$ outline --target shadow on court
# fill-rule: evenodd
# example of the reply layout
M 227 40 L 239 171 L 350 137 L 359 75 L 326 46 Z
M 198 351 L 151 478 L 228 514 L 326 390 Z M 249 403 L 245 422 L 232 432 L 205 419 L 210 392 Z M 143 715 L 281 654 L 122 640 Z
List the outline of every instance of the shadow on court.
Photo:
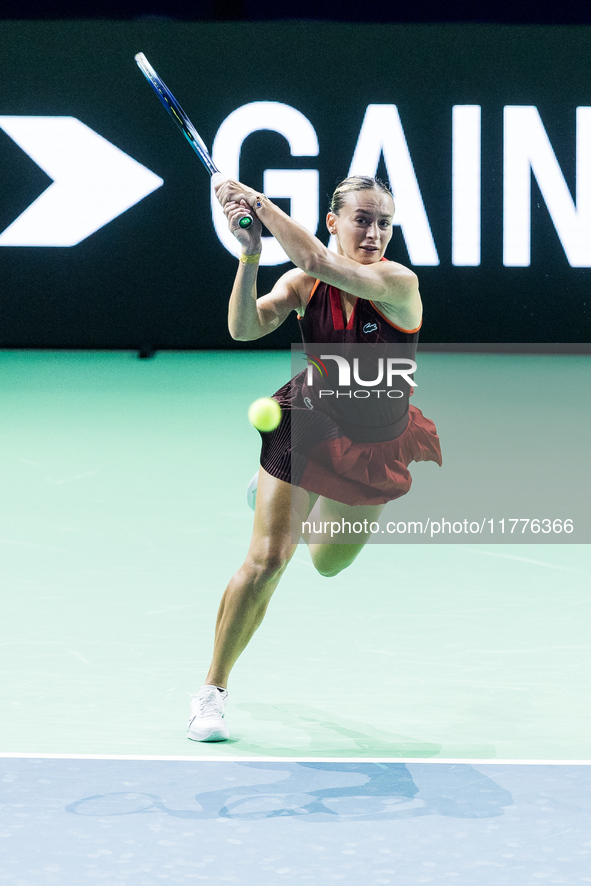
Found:
M 370 735 L 352 727 L 350 720 L 326 716 L 326 711 L 303 705 L 292 704 L 272 705 L 260 703 L 242 703 L 235 706 L 246 712 L 255 720 L 265 722 L 272 733 L 274 727 L 289 727 L 305 733 L 316 753 L 321 752 L 324 756 L 341 757 L 345 756 L 430 757 L 436 756 L 441 750 L 441 745 L 427 742 L 420 742 L 406 736 L 373 729 Z M 259 753 L 269 753 L 269 748 L 260 743 L 256 743 L 240 739 L 240 751 Z M 273 749 L 273 754 L 288 756 L 293 755 L 294 751 L 286 747 Z M 300 747 L 298 755 L 303 753 Z
M 99 817 L 157 813 L 184 819 L 229 819 L 252 820 L 293 816 L 309 822 L 370 821 L 404 819 L 435 814 L 455 818 L 488 818 L 502 815 L 505 807 L 513 804 L 512 795 L 491 779 L 468 764 L 439 764 L 413 777 L 404 763 L 249 763 L 239 765 L 261 771 L 261 783 L 204 792 L 195 794 L 196 809 L 170 809 L 158 795 L 149 793 L 117 792 L 86 797 L 68 805 L 66 811 L 75 815 Z

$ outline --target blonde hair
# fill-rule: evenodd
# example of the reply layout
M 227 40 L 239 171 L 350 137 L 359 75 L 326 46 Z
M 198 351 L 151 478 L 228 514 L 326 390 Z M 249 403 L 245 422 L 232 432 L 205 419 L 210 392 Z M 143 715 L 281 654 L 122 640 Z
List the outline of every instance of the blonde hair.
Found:
M 332 196 L 330 204 L 330 211 L 337 215 L 344 204 L 349 194 L 361 190 L 379 190 L 388 194 L 393 200 L 393 196 L 389 186 L 379 179 L 368 176 L 358 175 L 360 176 L 350 176 L 346 178 L 338 184 Z

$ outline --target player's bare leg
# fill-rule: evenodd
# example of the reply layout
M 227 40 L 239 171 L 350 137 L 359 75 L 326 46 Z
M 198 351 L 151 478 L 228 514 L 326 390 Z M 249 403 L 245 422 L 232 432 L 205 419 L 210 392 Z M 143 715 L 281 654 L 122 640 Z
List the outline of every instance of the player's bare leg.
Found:
M 213 659 L 205 682 L 225 687 L 232 667 L 262 621 L 272 595 L 296 548 L 292 538 L 291 519 L 305 519 L 316 497 L 305 491 L 273 477 L 260 468 L 252 539 L 245 562 L 232 578 L 225 591 L 218 610 Z
M 365 506 L 351 506 L 322 497 L 320 497 L 311 511 L 306 521 L 311 527 L 306 527 L 303 537 L 308 546 L 313 564 L 319 573 L 327 577 L 333 577 L 352 564 L 371 536 L 370 524 L 378 520 L 385 505 Z M 352 531 L 336 531 L 336 527 L 331 531 L 330 525 L 333 521 L 341 527 L 348 524 L 360 524 L 368 530 L 357 533 Z
M 198 740 L 222 740 L 228 737 L 227 727 L 222 723 L 225 692 L 232 667 L 261 623 L 272 595 L 297 546 L 292 537 L 292 519 L 305 520 L 317 497 L 272 476 L 260 468 L 253 532 L 246 560 L 230 581 L 223 595 L 218 612 L 212 662 L 204 685 L 194 699 L 188 737 Z

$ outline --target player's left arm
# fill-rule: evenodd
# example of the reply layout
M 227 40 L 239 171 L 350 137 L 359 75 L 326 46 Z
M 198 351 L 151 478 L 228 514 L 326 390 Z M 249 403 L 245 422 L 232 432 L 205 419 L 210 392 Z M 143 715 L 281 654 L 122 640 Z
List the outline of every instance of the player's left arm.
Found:
M 411 270 L 396 262 L 380 262 L 364 265 L 331 251 L 317 238 L 268 199 L 238 182 L 228 179 L 215 191 L 222 205 L 228 200 L 245 200 L 261 221 L 279 242 L 292 262 L 308 275 L 358 297 L 376 302 L 385 309 L 388 314 L 416 316 L 420 311 L 420 299 L 417 276 Z

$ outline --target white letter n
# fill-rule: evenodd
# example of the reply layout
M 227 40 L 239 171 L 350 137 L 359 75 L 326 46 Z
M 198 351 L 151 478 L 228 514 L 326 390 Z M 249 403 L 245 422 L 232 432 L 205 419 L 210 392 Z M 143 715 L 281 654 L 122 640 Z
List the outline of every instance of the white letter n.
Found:
M 573 200 L 536 107 L 532 106 L 506 106 L 504 110 L 504 226 L 503 259 L 505 266 L 529 266 L 531 246 L 531 173 L 535 177 L 570 265 L 574 267 L 591 267 L 591 107 L 579 107 L 576 111 L 576 206 Z

